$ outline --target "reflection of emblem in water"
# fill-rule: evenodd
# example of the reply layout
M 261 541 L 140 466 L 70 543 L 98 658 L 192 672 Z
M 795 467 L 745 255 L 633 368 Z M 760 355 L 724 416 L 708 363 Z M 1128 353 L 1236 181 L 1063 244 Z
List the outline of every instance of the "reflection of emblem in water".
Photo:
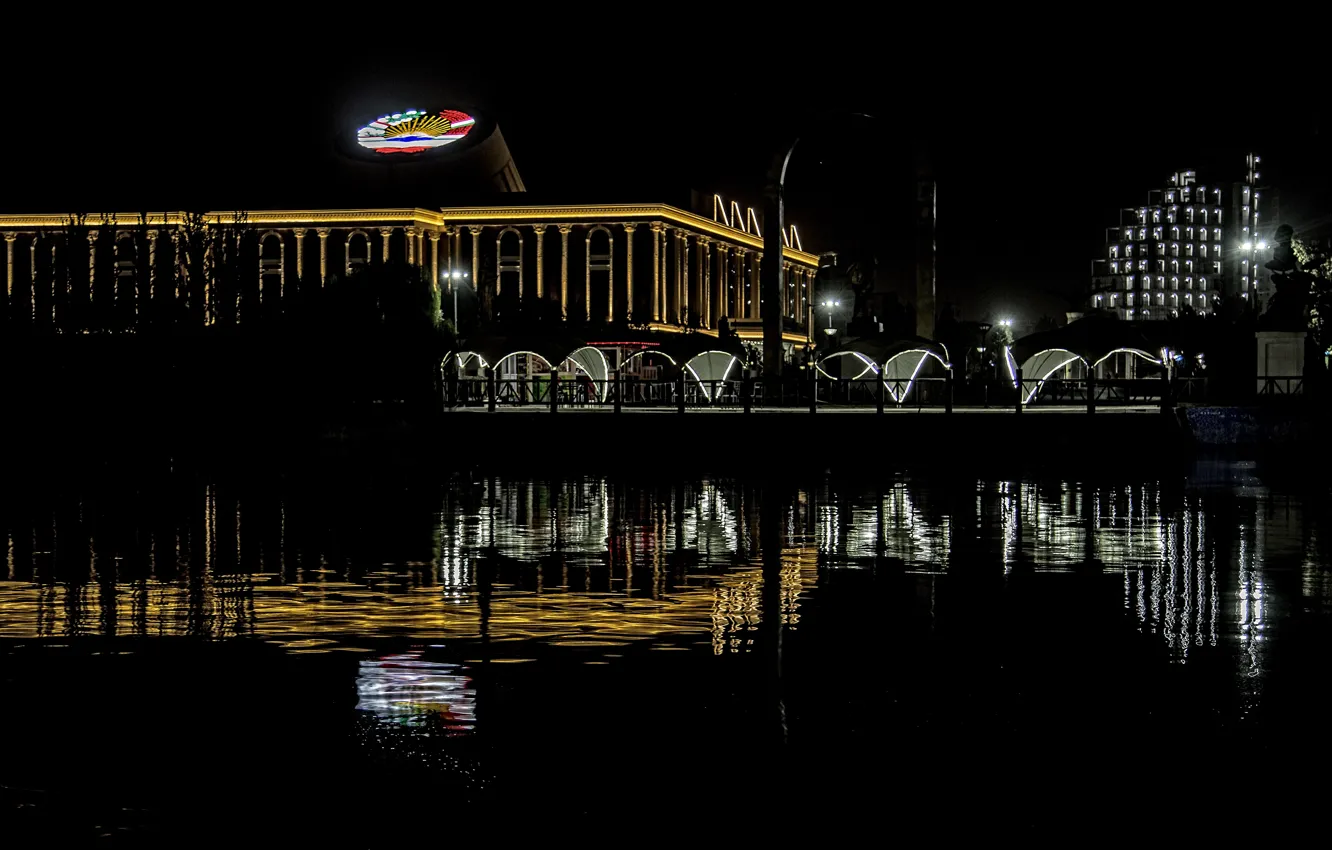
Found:
M 357 683 L 358 700 L 357 709 L 370 712 L 381 718 L 413 726 L 440 724 L 450 731 L 470 731 L 475 726 L 475 691 L 460 665 L 422 660 L 418 651 L 360 662 Z
M 466 113 L 454 110 L 444 110 L 437 113 L 429 113 L 413 109 L 405 112 L 382 116 L 359 130 L 357 134 L 358 145 L 380 154 L 400 153 L 415 154 L 448 145 L 465 137 L 475 125 L 475 118 Z

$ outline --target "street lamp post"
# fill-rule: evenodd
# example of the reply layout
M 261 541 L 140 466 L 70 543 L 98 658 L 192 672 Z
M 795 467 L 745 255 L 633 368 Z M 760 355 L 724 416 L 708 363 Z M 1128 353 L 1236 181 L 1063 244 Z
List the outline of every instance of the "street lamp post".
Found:
M 448 282 L 449 287 L 452 293 L 454 332 L 458 333 L 458 292 L 457 281 L 468 278 L 468 273 L 449 268 L 445 270 L 443 276 Z
M 829 324 L 825 332 L 830 336 L 835 333 L 833 322 L 833 316 L 834 310 L 840 306 L 840 300 L 826 299 L 820 304 L 827 309 Z

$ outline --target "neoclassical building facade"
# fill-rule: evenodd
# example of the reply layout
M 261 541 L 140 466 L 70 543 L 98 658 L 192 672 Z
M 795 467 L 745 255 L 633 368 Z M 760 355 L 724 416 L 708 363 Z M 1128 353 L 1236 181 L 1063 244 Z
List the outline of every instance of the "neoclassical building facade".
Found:
M 431 209 L 417 208 L 272 210 L 205 214 L 205 227 L 242 229 L 255 265 L 253 276 L 261 302 L 278 301 L 293 283 L 326 282 L 370 263 L 403 262 L 421 267 L 441 289 L 446 318 L 453 286 L 473 288 L 485 311 L 506 298 L 542 308 L 577 324 L 624 323 L 666 332 L 690 328 L 715 335 L 725 317 L 743 339 L 760 340 L 762 238 L 725 222 L 665 204 L 579 205 L 521 205 L 520 195 L 508 194 L 503 205 Z M 6 250 L 6 308 L 12 318 L 27 318 L 36 326 L 57 324 L 57 308 L 72 296 L 49 270 L 59 250 L 65 263 L 74 262 L 68 252 L 86 252 L 88 268 L 85 298 L 112 298 L 125 315 L 136 315 L 153 299 L 189 297 L 177 289 L 187 260 L 184 213 L 88 215 L 79 231 L 87 246 L 71 246 L 69 215 L 0 215 Z M 785 343 L 803 344 L 809 340 L 812 289 L 819 258 L 797 247 L 785 247 L 782 304 Z M 205 321 L 216 320 L 215 295 L 206 292 Z

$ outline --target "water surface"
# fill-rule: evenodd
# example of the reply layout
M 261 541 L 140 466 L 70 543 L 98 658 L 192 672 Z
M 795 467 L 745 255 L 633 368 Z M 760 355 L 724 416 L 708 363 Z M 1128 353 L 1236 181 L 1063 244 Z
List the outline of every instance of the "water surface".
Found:
M 544 834 L 787 837 L 797 828 L 825 837 L 876 827 L 904 837 L 948 834 L 1069 836 L 1069 830 L 1181 829 L 1161 807 L 1185 807 L 1192 833 L 1234 834 L 1233 798 L 1290 800 L 1323 784 L 1299 780 L 1301 767 L 1327 754 L 1322 683 L 1332 604 L 1324 487 L 1266 484 L 1249 465 L 1217 463 L 1171 479 L 1086 481 L 884 477 L 875 481 L 461 477 L 191 475 L 181 471 L 138 480 L 49 481 L 7 491 L 2 522 L 6 548 L 0 592 L 1 723 L 9 741 L 0 777 L 7 828 L 30 839 L 142 844 L 281 837 L 342 846 L 386 846 L 409 840 Z

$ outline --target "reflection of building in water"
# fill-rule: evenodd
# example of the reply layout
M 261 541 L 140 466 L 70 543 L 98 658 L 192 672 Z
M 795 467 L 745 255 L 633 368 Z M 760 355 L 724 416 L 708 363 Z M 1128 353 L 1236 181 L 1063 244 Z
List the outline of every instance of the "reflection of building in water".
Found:
M 254 503 L 208 487 L 171 501 L 171 510 L 121 538 L 89 524 L 99 509 L 40 515 L 7 527 L 6 581 L 0 581 L 0 637 L 27 639 L 119 634 L 259 638 L 305 653 L 388 635 L 470 640 L 485 634 L 495 645 L 531 640 L 574 646 L 621 646 L 637 640 L 709 646 L 718 653 L 744 652 L 759 633 L 764 589 L 756 505 L 763 495 L 726 481 L 703 480 L 644 489 L 590 477 L 548 483 L 495 478 L 447 491 L 418 513 L 422 528 L 405 530 L 435 550 L 393 549 L 393 534 L 372 526 L 359 550 L 333 557 L 340 528 L 307 521 L 312 510 L 297 497 Z M 1325 600 L 1326 574 L 1309 565 L 1302 514 L 1274 514 L 1265 490 L 1243 496 L 1243 518 L 1234 520 L 1235 489 L 1190 494 L 1178 507 L 1164 508 L 1157 487 L 977 481 L 947 493 L 896 480 L 878 492 L 799 492 L 783 517 L 782 620 L 789 628 L 798 624 L 802 591 L 816 584 L 817 570 L 897 558 L 907 571 L 948 571 L 965 556 L 976 569 L 1023 566 L 1062 571 L 1089 564 L 1116 582 L 1122 574 L 1125 610 L 1164 641 L 1178 660 L 1237 633 L 1248 671 L 1260 671 L 1273 596 L 1266 564 L 1285 557 L 1307 592 Z M 489 581 L 484 608 L 478 581 Z
M 1206 515 L 1195 502 L 1188 503 L 1175 515 L 1159 523 L 1156 530 L 1161 554 L 1159 560 L 1136 569 L 1124 569 L 1126 606 L 1147 630 L 1161 635 L 1173 658 L 1181 663 L 1186 661 L 1192 648 L 1205 646 L 1215 647 L 1218 641 L 1219 593 L 1215 553 L 1207 538 Z
M 474 729 L 476 694 L 471 681 L 462 665 L 423 660 L 419 651 L 360 661 L 357 679 L 358 710 L 371 712 L 380 718 L 414 726 L 427 725 L 455 732 L 468 731 Z

